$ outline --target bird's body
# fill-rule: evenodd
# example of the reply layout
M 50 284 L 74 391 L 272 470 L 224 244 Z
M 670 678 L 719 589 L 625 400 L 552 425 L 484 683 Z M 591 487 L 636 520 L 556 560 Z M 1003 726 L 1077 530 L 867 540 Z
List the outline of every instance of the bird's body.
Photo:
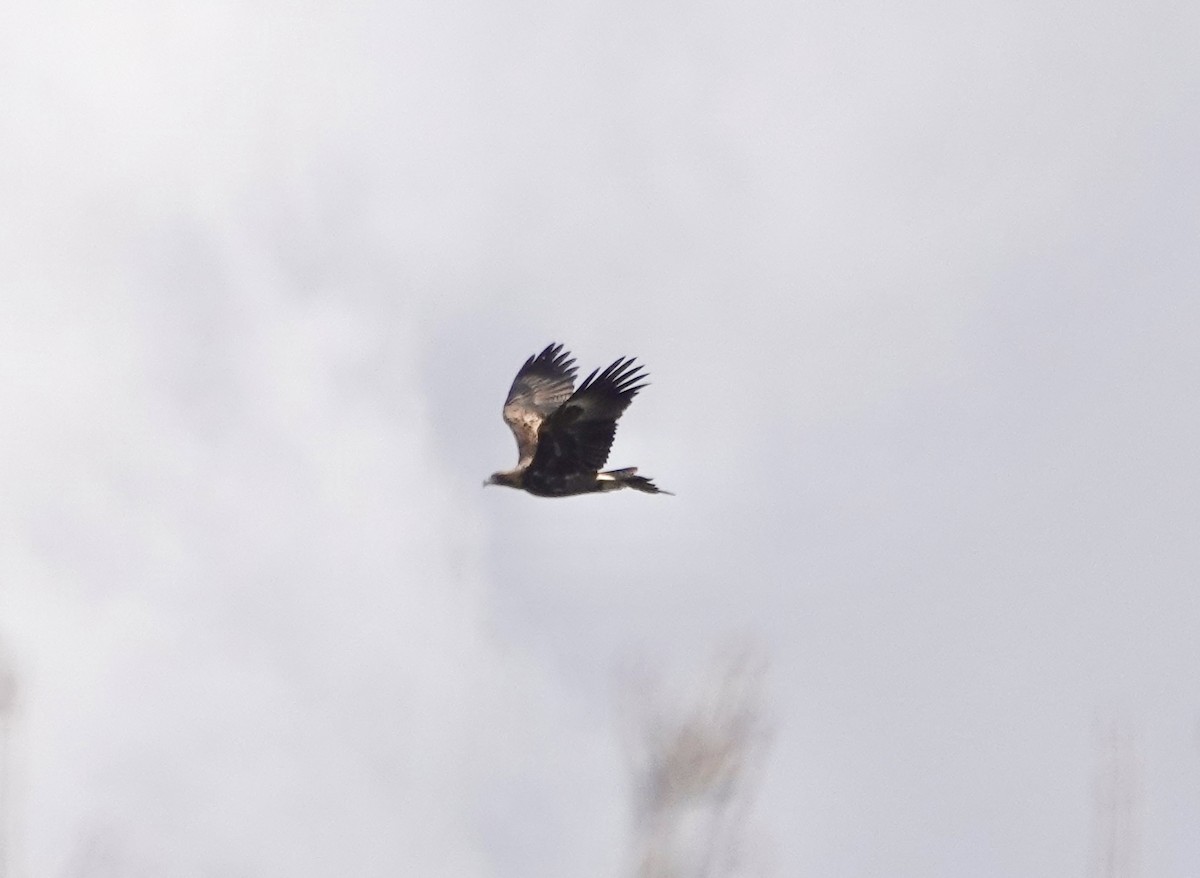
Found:
M 645 374 L 632 358 L 621 358 L 602 371 L 594 370 L 575 391 L 575 361 L 561 344 L 551 344 L 538 354 L 527 359 L 514 380 L 503 409 L 504 417 L 518 442 L 519 460 L 517 468 L 493 474 L 486 484 L 506 485 L 542 497 L 560 497 L 630 488 L 648 493 L 665 493 L 633 468 L 603 471 L 615 433 L 616 422 L 644 385 Z

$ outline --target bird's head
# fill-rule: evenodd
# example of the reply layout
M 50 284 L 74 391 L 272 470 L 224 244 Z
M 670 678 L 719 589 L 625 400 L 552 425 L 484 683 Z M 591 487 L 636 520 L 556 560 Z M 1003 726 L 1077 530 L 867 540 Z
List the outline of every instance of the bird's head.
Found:
M 498 485 L 516 488 L 520 487 L 520 472 L 510 472 L 500 471 L 492 474 L 483 484 L 484 488 L 490 485 Z

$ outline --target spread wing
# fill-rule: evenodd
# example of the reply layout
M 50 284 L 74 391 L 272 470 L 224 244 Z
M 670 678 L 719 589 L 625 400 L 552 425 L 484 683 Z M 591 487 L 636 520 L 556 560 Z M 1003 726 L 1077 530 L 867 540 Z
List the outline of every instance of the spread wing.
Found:
M 551 343 L 540 353 L 527 359 L 517 374 L 508 394 L 503 410 L 503 416 L 516 438 L 521 465 L 526 465 L 533 458 L 538 442 L 539 429 L 546 417 L 559 408 L 572 394 L 576 372 L 575 362 L 570 353 L 563 350 L 563 345 Z
M 583 383 L 560 408 L 547 416 L 541 426 L 530 471 L 562 475 L 586 471 L 594 472 L 605 466 L 616 430 L 616 422 L 645 384 L 643 367 L 635 364 L 634 358 L 622 358 L 613 363 L 597 376 L 598 370 L 592 372 Z

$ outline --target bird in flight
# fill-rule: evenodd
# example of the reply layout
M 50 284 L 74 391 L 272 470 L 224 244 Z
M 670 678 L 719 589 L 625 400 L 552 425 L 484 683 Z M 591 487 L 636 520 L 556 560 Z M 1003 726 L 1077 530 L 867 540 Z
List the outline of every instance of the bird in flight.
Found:
M 560 497 L 630 488 L 650 494 L 669 493 L 658 488 L 651 479 L 637 475 L 637 467 L 601 471 L 609 456 L 618 419 L 645 385 L 646 374 L 633 358 L 620 358 L 602 371 L 595 370 L 574 390 L 575 360 L 560 344 L 551 343 L 540 353 L 527 359 L 515 377 L 503 409 L 503 416 L 516 438 L 520 458 L 516 469 L 494 473 L 484 484 L 504 485 L 542 497 Z

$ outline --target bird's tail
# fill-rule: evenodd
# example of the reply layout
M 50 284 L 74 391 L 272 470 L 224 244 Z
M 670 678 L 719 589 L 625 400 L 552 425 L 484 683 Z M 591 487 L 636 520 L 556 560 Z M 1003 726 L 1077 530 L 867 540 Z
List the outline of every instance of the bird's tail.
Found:
M 637 467 L 623 468 L 599 473 L 598 477 L 602 483 L 607 482 L 602 490 L 616 490 L 623 487 L 627 487 L 643 492 L 653 494 L 665 494 L 669 495 L 673 493 L 658 488 L 650 478 L 637 475 Z

